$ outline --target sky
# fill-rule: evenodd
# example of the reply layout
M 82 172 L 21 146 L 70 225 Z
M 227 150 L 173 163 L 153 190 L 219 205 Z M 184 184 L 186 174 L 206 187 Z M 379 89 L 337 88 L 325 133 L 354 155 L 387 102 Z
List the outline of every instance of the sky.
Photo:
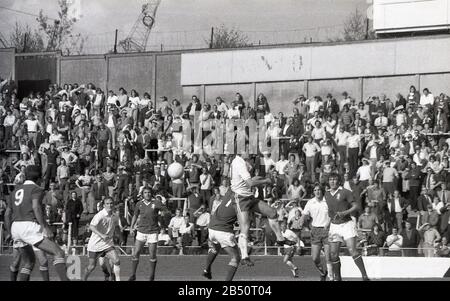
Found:
M 149 40 L 148 48 L 159 48 L 162 43 L 165 50 L 180 48 L 199 48 L 205 45 L 212 27 L 217 27 L 223 24 L 229 27 L 245 32 L 250 42 L 265 44 L 299 42 L 313 39 L 313 41 L 324 40 L 340 34 L 344 20 L 357 8 L 364 13 L 369 5 L 366 0 L 180 0 L 161 0 L 156 15 L 156 21 Z M 119 29 L 119 40 L 126 37 L 130 32 L 140 13 L 142 4 L 148 2 L 144 0 L 71 0 L 80 12 L 74 31 L 87 37 L 86 46 L 88 52 L 97 52 L 102 53 L 103 48 L 108 47 L 114 43 L 114 30 Z M 0 32 L 4 37 L 8 37 L 15 22 L 36 27 L 35 17 L 7 10 L 3 7 L 35 14 L 41 9 L 50 17 L 56 17 L 58 5 L 56 0 L 0 0 Z

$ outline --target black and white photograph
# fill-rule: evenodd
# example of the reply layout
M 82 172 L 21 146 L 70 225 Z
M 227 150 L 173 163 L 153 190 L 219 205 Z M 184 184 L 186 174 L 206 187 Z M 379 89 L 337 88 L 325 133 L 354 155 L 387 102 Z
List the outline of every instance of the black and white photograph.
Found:
M 211 298 L 218 296 L 279 296 L 278 282 L 293 288 L 307 283 L 336 281 L 359 282 L 449 281 L 450 273 L 450 0 L 58 0 L 0 0 L 0 281 L 153 282 L 152 289 L 164 284 L 171 295 Z

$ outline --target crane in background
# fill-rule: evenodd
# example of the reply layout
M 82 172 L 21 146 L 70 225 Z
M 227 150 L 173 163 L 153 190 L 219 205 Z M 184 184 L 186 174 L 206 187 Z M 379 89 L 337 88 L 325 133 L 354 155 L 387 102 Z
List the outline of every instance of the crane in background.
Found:
M 123 40 L 118 43 L 125 52 L 142 52 L 146 50 L 146 46 L 152 29 L 155 22 L 155 18 L 156 12 L 161 0 L 151 0 L 142 6 L 142 10 L 138 18 L 128 36 Z

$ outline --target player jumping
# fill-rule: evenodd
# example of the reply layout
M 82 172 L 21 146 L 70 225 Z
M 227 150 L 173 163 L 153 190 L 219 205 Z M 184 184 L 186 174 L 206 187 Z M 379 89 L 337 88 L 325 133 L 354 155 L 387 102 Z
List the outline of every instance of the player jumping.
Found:
M 285 244 L 285 240 L 281 232 L 277 219 L 278 214 L 276 209 L 269 206 L 266 202 L 255 199 L 252 187 L 268 184 L 272 184 L 272 180 L 268 178 L 257 177 L 251 178 L 250 172 L 253 168 L 251 164 L 243 158 L 248 158 L 248 153 L 241 154 L 243 155 L 237 154 L 231 164 L 231 189 L 235 194 L 235 200 L 237 204 L 238 220 L 240 227 L 240 233 L 238 243 L 242 257 L 241 264 L 253 266 L 253 262 L 249 259 L 248 248 L 248 241 L 250 226 L 250 213 L 255 211 L 260 213 L 268 218 L 269 224 L 276 235 L 277 239 L 277 245 L 282 246 Z
M 136 281 L 136 272 L 139 261 L 140 254 L 146 242 L 148 243 L 150 259 L 150 275 L 149 280 L 153 281 L 155 277 L 155 272 L 157 261 L 156 253 L 157 249 L 158 235 L 160 231 L 159 221 L 158 223 L 159 214 L 162 209 L 167 209 L 165 204 L 161 201 L 152 198 L 152 190 L 146 186 L 143 190 L 143 200 L 139 201 L 136 205 L 130 227 L 131 235 L 137 222 L 137 229 L 135 247 L 135 251 L 132 260 L 132 274 L 129 279 L 129 281 Z
M 42 201 L 44 194 L 43 189 L 36 184 L 40 177 L 41 168 L 34 165 L 26 167 L 25 176 L 25 181 L 22 185 L 17 185 L 11 196 L 11 200 L 5 214 L 6 229 L 16 244 L 21 244 L 19 249 L 23 262 L 23 266 L 18 276 L 18 281 L 28 281 L 35 262 L 35 256 L 32 246 L 50 254 L 54 255 L 54 263 L 55 269 L 59 277 L 63 281 L 69 281 L 66 272 L 65 256 L 64 252 L 54 241 L 50 240 L 53 234 L 44 217 Z M 44 236 L 45 232 L 48 238 Z
M 120 263 L 119 256 L 114 246 L 113 238 L 115 229 L 119 223 L 118 216 L 113 214 L 114 210 L 113 199 L 109 197 L 104 199 L 103 204 L 103 209 L 94 216 L 90 224 L 90 228 L 92 232 L 87 248 L 89 255 L 89 263 L 84 276 L 84 281 L 86 281 L 91 273 L 95 268 L 98 259 L 103 271 L 105 275 L 109 274 L 107 263 L 104 257 L 108 258 L 111 262 L 113 266 L 113 270 L 115 281 L 120 281 Z M 101 261 L 100 258 L 104 258 Z
M 329 237 L 331 258 L 335 280 L 336 281 L 341 281 L 341 265 L 339 257 L 340 244 L 345 241 L 347 247 L 354 261 L 361 273 L 364 281 L 369 281 L 361 254 L 357 251 L 356 246 L 357 231 L 355 222 L 352 220 L 351 215 L 353 212 L 357 211 L 360 205 L 355 201 L 351 192 L 343 187 L 338 185 L 339 177 L 337 174 L 331 174 L 329 177 L 330 190 L 325 193 L 325 198 L 328 208 L 329 217 L 331 218 L 331 222 L 329 230 Z
M 328 237 L 330 222 L 327 203 L 324 198 L 324 190 L 322 186 L 316 185 L 314 188 L 314 197 L 308 201 L 304 208 L 300 222 L 303 226 L 306 216 L 312 217 L 311 228 L 311 253 L 313 261 L 319 271 L 321 281 L 326 281 L 327 273 L 331 281 L 333 278 L 333 271 L 330 258 L 330 248 L 328 240 Z M 320 256 L 322 247 L 323 245 L 325 256 L 325 261 L 327 266 L 327 270 L 324 270 Z
M 209 239 L 211 244 L 209 249 L 205 268 L 202 275 L 208 279 L 212 279 L 211 271 L 211 267 L 221 248 L 223 248 L 229 255 L 231 259 L 228 265 L 227 275 L 225 281 L 232 281 L 237 270 L 240 260 L 239 250 L 236 243 L 234 231 L 234 224 L 237 220 L 237 204 L 233 201 L 234 195 L 230 190 L 222 199 L 221 203 L 217 207 L 213 214 L 211 216 L 208 228 L 209 234 Z

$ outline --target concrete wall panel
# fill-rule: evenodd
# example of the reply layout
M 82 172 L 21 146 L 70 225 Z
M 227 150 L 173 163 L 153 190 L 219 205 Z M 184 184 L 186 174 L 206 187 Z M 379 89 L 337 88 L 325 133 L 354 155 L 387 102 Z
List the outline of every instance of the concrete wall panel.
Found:
M 181 67 L 181 55 L 177 54 L 175 55 L 161 55 L 157 57 L 157 67 L 156 76 L 157 80 L 156 85 L 156 90 L 157 102 L 159 101 L 159 97 L 164 96 L 168 97 L 169 101 L 175 98 L 179 100 L 183 97 L 183 91 L 180 83 Z
M 0 77 L 5 79 L 10 77 L 10 75 L 14 77 L 15 67 L 15 58 L 14 49 L 0 49 Z
M 399 93 L 406 97 L 408 95 L 410 86 L 414 84 L 417 89 L 418 85 L 417 78 L 414 76 L 400 76 L 398 77 L 370 78 L 364 79 L 363 83 L 364 99 L 366 99 L 370 96 L 378 96 L 383 93 L 392 100 L 396 100 L 395 95 Z
M 437 96 L 441 93 L 445 93 L 446 95 L 450 95 L 450 73 L 445 73 L 447 74 L 435 74 L 421 75 L 420 78 L 420 85 L 421 91 L 425 88 L 427 88 L 431 91 L 434 96 Z
M 306 95 L 306 86 L 304 81 L 297 82 L 291 82 L 269 83 L 260 83 L 256 84 L 256 95 L 259 95 L 259 93 L 263 93 L 266 97 L 268 101 L 271 112 L 276 116 L 279 112 L 283 112 L 284 114 L 288 114 L 292 113 L 293 104 L 293 100 L 298 97 L 298 95 L 302 94 Z
M 96 87 L 100 87 L 102 90 L 106 90 L 106 61 L 104 57 L 98 57 L 100 58 L 84 59 L 80 58 L 72 59 L 61 59 L 61 84 L 68 83 L 77 83 L 82 84 L 93 83 Z
M 146 91 L 150 91 L 152 87 L 153 75 L 153 56 L 149 55 L 143 56 L 115 56 L 109 58 L 109 76 L 108 89 L 111 89 L 117 93 L 120 87 L 124 87 L 129 92 L 132 88 L 142 95 Z
M 331 93 L 338 101 L 342 99 L 342 94 L 345 90 L 349 95 L 350 97 L 354 98 L 358 101 L 361 101 L 360 81 L 359 79 L 346 79 L 342 80 L 328 80 L 312 81 L 308 81 L 308 97 L 320 96 L 324 101 L 327 94 Z

